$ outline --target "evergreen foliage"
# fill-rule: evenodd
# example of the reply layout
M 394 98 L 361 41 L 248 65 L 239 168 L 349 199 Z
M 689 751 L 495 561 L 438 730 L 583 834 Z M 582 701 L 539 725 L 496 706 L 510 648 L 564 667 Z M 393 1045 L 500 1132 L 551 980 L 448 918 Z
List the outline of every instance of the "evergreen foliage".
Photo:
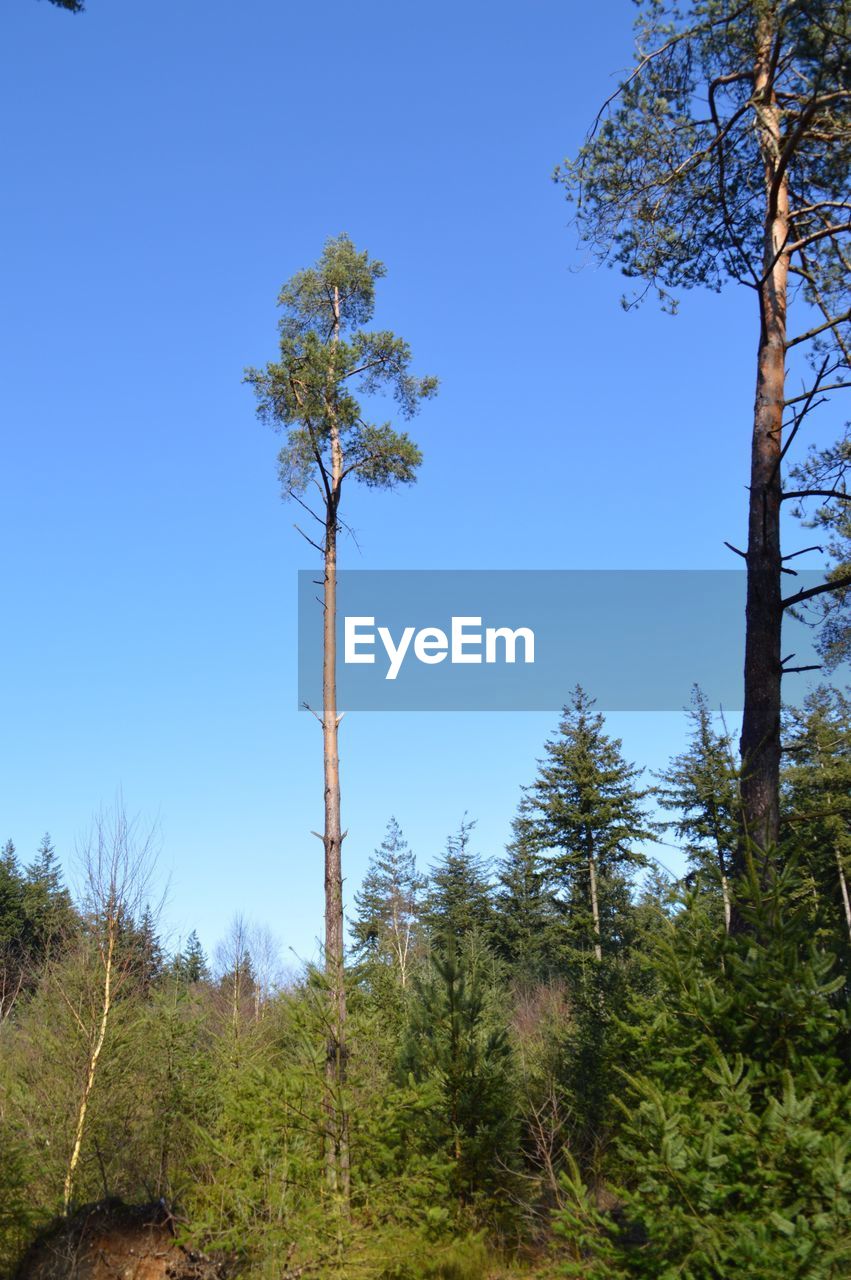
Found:
M 824 945 L 838 957 L 846 976 L 851 958 L 851 701 L 841 690 L 822 687 L 809 695 L 802 708 L 789 710 L 783 789 L 786 841 L 810 879 L 813 926 L 823 931 Z
M 493 924 L 489 867 L 483 858 L 472 851 L 471 839 L 476 823 L 465 815 L 460 822 L 457 832 L 447 838 L 445 851 L 431 870 L 423 916 L 431 935 L 441 939 L 453 938 L 459 943 L 473 933 L 487 939 Z
M 738 841 L 741 821 L 737 775 L 731 738 L 726 729 L 716 730 L 705 695 L 695 686 L 687 714 L 690 741 L 686 751 L 675 757 L 660 775 L 656 795 L 662 807 L 677 814 L 671 825 L 690 864 L 691 872 L 690 881 L 699 876 L 704 889 L 720 888 L 726 922 L 729 926 L 729 900 L 728 883 L 734 848 Z
M 692 893 L 655 954 L 661 990 L 638 1014 L 633 1026 L 635 1070 L 622 1077 L 624 1124 L 616 1153 L 625 1182 L 618 1189 L 618 1217 L 601 1212 L 575 1168 L 564 1179 L 568 1202 L 559 1217 L 559 1230 L 569 1241 L 573 1259 L 563 1273 L 582 1277 L 687 1276 L 700 1280 L 729 1275 L 757 1278 L 782 1275 L 838 1280 L 851 1264 L 851 1243 L 846 1228 L 851 1190 L 847 1008 L 835 1000 L 842 985 L 833 957 L 815 946 L 798 871 L 789 865 L 765 891 L 754 878 L 736 889 L 751 930 L 729 936 Z
M 415 856 L 410 850 L 397 820 L 391 816 L 384 839 L 372 858 L 360 890 L 354 897 L 357 915 L 352 927 L 356 955 L 378 959 L 393 966 L 403 987 L 416 956 L 419 942 L 418 914 L 427 879 L 417 872 Z
M 549 889 L 550 871 L 528 824 L 518 817 L 513 824 L 514 836 L 499 867 L 498 886 L 494 909 L 494 947 L 516 979 L 528 985 L 543 981 L 559 972 L 563 958 L 561 952 L 561 919 Z
M 408 1035 L 400 1056 L 400 1070 L 418 1084 L 430 1081 L 438 1085 L 435 1100 L 425 1117 L 434 1149 L 450 1161 L 452 1192 L 461 1207 L 489 1199 L 496 1210 L 495 1194 L 505 1188 L 513 1160 L 515 1116 L 509 1039 L 487 987 L 487 962 L 478 961 L 470 947 L 462 947 L 455 933 L 449 933 L 434 947 L 428 968 L 415 979 L 415 997 L 411 1004 Z
M 502 1275 L 505 1266 L 594 1280 L 792 1276 L 836 1280 L 847 1273 L 851 1088 L 846 937 L 838 870 L 845 862 L 848 737 L 847 699 L 823 690 L 790 717 L 784 788 L 786 866 L 763 885 L 757 873 L 731 886 L 747 927 L 726 932 L 717 855 L 732 830 L 735 787 L 724 740 L 697 696 L 689 717 L 690 744 L 663 775 L 663 795 L 693 868 L 677 899 L 658 873 L 634 884 L 652 830 L 639 777 L 585 694 L 577 690 L 521 806 L 497 882 L 473 850 L 466 817 L 438 863 L 428 892 L 395 820 L 355 894 L 357 962 L 346 971 L 349 1058 L 337 1105 L 349 1118 L 350 1195 L 347 1208 L 326 1180 L 328 975 L 310 967 L 286 986 L 268 979 L 262 934 L 237 917 L 211 971 L 195 933 L 168 963 L 144 897 L 117 922 L 116 962 L 120 976 L 88 1105 L 73 1199 L 164 1199 L 179 1211 L 185 1243 L 218 1251 L 258 1280 L 292 1274 L 415 1280 Z M 49 839 L 24 871 L 10 843 L 0 859 L 4 938 L 43 955 L 0 1022 L 0 1270 L 9 1271 L 31 1235 L 60 1209 L 103 978 L 102 919 L 94 899 L 80 912 L 68 900 Z M 597 957 L 583 861 L 591 840 L 598 861 L 601 955 Z M 404 983 L 394 944 L 410 929 Z
M 398 432 L 389 422 L 370 422 L 358 395 L 368 398 L 382 391 L 391 394 L 402 417 L 409 420 L 417 411 L 421 400 L 434 396 L 438 382 L 433 377 L 417 378 L 410 372 L 411 352 L 407 343 L 388 330 L 365 330 L 374 313 L 376 281 L 386 275 L 384 264 L 357 250 L 346 234 L 328 240 L 317 266 L 298 272 L 282 289 L 278 300 L 282 310 L 279 359 L 246 371 L 246 379 L 256 394 L 258 416 L 287 437 L 278 459 L 283 496 L 301 498 L 311 481 L 337 476 L 339 486 L 350 475 L 370 487 L 386 488 L 413 481 L 421 453 L 405 432 Z M 333 438 L 339 440 L 340 461 L 331 457 Z
M 210 970 L 206 955 L 195 930 L 192 930 L 186 942 L 185 949 L 177 952 L 172 961 L 172 969 L 181 981 L 187 984 L 192 984 L 208 981 L 210 977 Z
M 653 839 L 653 827 L 642 804 L 649 791 L 635 786 L 642 771 L 624 761 L 620 741 L 605 734 L 603 716 L 593 710 L 594 702 L 579 686 L 564 709 L 557 736 L 547 741 L 535 782 L 527 788 L 517 825 L 518 834 L 530 845 L 546 855 L 549 881 L 559 910 L 564 918 L 564 942 L 578 960 L 592 952 L 598 958 L 625 945 L 620 908 L 628 903 L 627 889 L 634 871 L 647 864 L 640 845 Z

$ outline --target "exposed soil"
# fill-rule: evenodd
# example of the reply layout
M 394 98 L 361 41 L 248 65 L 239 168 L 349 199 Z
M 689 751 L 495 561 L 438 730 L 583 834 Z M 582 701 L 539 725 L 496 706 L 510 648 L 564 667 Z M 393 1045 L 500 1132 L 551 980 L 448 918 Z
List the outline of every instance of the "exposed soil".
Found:
M 61 1220 L 41 1233 L 19 1264 L 13 1280 L 223 1280 L 229 1272 L 223 1263 L 183 1247 L 176 1242 L 173 1217 L 162 1203 L 128 1207 L 119 1200 L 108 1200 L 81 1209 L 69 1220 Z

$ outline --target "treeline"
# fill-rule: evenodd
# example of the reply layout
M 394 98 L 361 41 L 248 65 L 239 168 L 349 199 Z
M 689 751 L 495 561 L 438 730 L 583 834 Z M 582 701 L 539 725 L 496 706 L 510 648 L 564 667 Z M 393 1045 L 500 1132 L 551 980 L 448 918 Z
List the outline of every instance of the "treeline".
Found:
M 697 692 L 689 713 L 689 745 L 658 778 L 629 763 L 588 696 L 577 689 L 524 789 L 507 850 L 494 862 L 479 854 L 474 823 L 465 817 L 427 872 L 419 866 L 394 818 L 351 905 L 345 1084 L 329 1104 L 327 979 L 319 968 L 282 981 L 268 937 L 237 923 L 211 963 L 194 934 L 174 955 L 164 954 L 150 897 L 149 841 L 120 811 L 97 821 L 84 859 L 86 890 L 75 904 L 64 886 L 49 837 L 25 867 L 10 841 L 0 858 L 0 1271 L 3 1275 L 38 1228 L 59 1212 L 111 1195 L 134 1201 L 166 1198 L 188 1239 L 222 1252 L 252 1276 L 481 1277 L 500 1265 L 575 1277 L 841 1277 L 850 1269 L 848 964 L 851 957 L 851 732 L 847 697 L 822 689 L 788 718 L 783 776 L 783 845 L 746 878 L 731 881 L 730 866 L 740 827 L 738 778 L 728 735 Z M 327 1175 L 328 1110 L 346 1117 L 350 1199 L 333 1190 Z M 676 884 L 655 862 L 671 842 L 685 853 L 689 872 Z

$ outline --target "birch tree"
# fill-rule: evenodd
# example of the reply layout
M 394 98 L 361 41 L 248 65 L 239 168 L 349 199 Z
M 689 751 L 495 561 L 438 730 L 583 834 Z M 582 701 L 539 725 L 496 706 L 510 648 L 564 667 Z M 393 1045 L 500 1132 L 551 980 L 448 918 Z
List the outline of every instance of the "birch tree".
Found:
M 138 927 L 145 912 L 153 919 L 150 903 L 151 880 L 155 863 L 154 832 L 142 833 L 138 819 L 128 819 L 120 802 L 111 813 L 100 813 L 80 854 L 84 872 L 87 940 L 94 962 L 93 979 L 75 991 L 60 990 L 75 1023 L 84 1050 L 75 1121 L 63 1186 L 63 1210 L 66 1215 L 71 1211 L 76 1176 L 85 1138 L 87 1116 L 115 1007 L 139 968 L 135 948 L 125 945 L 127 934 Z
M 309 533 L 295 525 L 323 560 L 323 706 L 317 714 L 323 734 L 325 894 L 325 962 L 331 1009 L 326 1078 L 337 1115 L 329 1133 L 328 1176 L 330 1188 L 348 1197 L 348 1146 L 345 1116 L 340 1099 L 345 1073 L 345 1035 L 346 1013 L 341 848 L 345 833 L 342 827 L 338 740 L 339 720 L 336 677 L 337 559 L 343 494 L 349 480 L 382 490 L 413 482 L 422 457 L 414 441 L 388 421 L 371 421 L 368 415 L 377 395 L 390 395 L 401 419 L 410 419 L 437 388 L 436 379 L 411 374 L 411 351 L 406 341 L 387 330 L 366 330 L 374 312 L 376 282 L 386 274 L 384 264 L 357 250 L 347 235 L 328 240 L 316 265 L 299 272 L 282 287 L 279 358 L 262 368 L 248 368 L 245 378 L 256 394 L 258 416 L 286 437 L 278 459 L 283 496 L 296 503 L 309 519 Z
M 675 290 L 701 286 L 717 290 L 732 280 L 752 296 L 756 392 L 752 418 L 747 548 L 732 548 L 746 560 L 747 586 L 743 727 L 741 732 L 743 839 L 737 848 L 734 871 L 742 871 L 749 846 L 767 851 L 778 842 L 781 679 L 791 660 L 781 653 L 781 627 L 784 611 L 851 582 L 844 574 L 819 587 L 783 594 L 783 574 L 795 572 L 781 549 L 781 511 L 785 500 L 806 496 L 784 489 L 784 463 L 808 418 L 829 395 L 849 385 L 849 269 L 851 130 L 848 105 L 851 94 L 851 1 L 838 0 L 640 0 L 635 65 L 600 110 L 586 143 L 555 175 L 575 202 L 577 226 L 584 241 L 670 305 Z M 788 385 L 791 367 L 805 375 L 803 389 Z M 824 501 L 841 500 L 840 485 L 826 485 Z

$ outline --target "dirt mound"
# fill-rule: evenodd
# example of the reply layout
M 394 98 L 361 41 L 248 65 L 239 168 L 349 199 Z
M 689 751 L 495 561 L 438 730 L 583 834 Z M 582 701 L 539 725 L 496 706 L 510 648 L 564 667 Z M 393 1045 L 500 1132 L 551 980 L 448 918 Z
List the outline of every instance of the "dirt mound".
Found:
M 84 1207 L 68 1220 L 59 1221 L 41 1234 L 27 1252 L 15 1273 L 14 1280 L 223 1280 L 227 1272 L 223 1264 L 177 1244 L 174 1237 L 174 1219 L 162 1203 L 131 1207 L 116 1199 Z

